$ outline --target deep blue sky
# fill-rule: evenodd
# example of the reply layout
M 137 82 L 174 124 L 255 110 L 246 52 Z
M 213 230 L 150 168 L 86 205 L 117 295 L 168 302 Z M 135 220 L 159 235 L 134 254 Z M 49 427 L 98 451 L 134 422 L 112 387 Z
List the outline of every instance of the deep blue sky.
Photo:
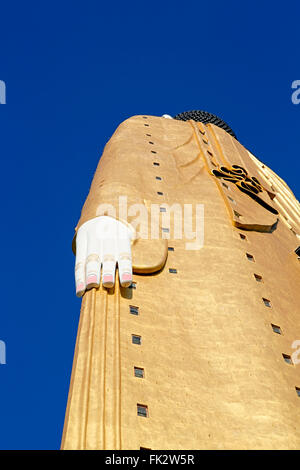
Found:
M 287 181 L 298 198 L 300 194 L 299 174 L 300 170 L 299 139 L 300 106 L 291 102 L 291 82 L 300 78 L 299 61 L 299 9 L 296 2 L 243 2 L 155 1 L 103 2 L 97 1 L 2 2 L 0 36 L 0 77 L 7 85 L 7 105 L 0 105 L 1 205 L 1 286 L 0 339 L 7 343 L 7 364 L 0 367 L 0 449 L 58 449 L 60 444 L 81 301 L 74 294 L 72 240 L 74 230 L 96 166 L 104 145 L 120 122 L 134 114 L 173 115 L 191 109 L 203 109 L 219 115 L 230 124 L 243 144 Z

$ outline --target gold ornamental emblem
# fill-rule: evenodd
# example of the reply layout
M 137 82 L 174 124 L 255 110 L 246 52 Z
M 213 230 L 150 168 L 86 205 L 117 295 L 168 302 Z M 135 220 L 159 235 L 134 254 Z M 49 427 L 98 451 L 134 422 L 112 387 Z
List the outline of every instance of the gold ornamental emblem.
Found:
M 246 194 L 254 200 L 261 205 L 267 210 L 274 214 L 278 214 L 278 211 L 273 207 L 266 201 L 266 193 L 271 200 L 271 196 L 269 192 L 265 190 L 265 189 L 256 177 L 250 177 L 247 172 L 244 168 L 238 165 L 232 165 L 229 169 L 224 166 L 222 166 L 217 169 L 212 170 L 213 175 L 229 182 L 234 183 L 239 190 Z

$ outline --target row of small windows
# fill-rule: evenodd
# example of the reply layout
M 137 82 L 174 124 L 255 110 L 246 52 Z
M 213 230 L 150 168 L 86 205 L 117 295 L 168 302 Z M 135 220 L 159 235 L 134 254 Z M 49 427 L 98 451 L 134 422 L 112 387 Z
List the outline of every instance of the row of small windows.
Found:
M 170 273 L 175 274 L 177 273 L 177 269 L 173 268 L 170 268 L 169 271 Z M 160 207 L 160 212 L 162 213 L 166 213 L 166 208 L 164 207 Z M 169 233 L 169 228 L 162 228 L 162 231 L 165 233 Z M 160 166 L 159 162 L 153 162 L 153 165 L 156 166 Z M 160 180 L 161 182 L 162 178 L 159 176 L 155 176 L 156 180 Z M 157 194 L 161 196 L 163 196 L 163 192 L 159 191 L 157 191 Z M 174 248 L 172 247 L 168 247 L 168 251 L 174 251 Z
M 280 326 L 275 324 L 271 323 L 271 327 L 274 333 L 281 335 L 282 335 L 282 331 Z M 287 354 L 282 353 L 282 356 L 285 362 L 290 365 L 293 365 L 293 362 L 291 356 Z M 263 302 L 266 307 L 271 308 L 271 302 L 269 299 L 263 298 L 262 299 Z M 254 277 L 257 282 L 263 282 L 263 280 L 262 276 L 255 273 L 254 272 Z M 254 257 L 250 253 L 246 253 L 246 256 L 249 261 L 254 262 Z M 247 238 L 244 234 L 240 233 L 239 234 L 241 239 L 243 240 L 247 240 Z M 298 397 L 300 397 L 300 389 L 299 387 L 295 387 Z
M 271 301 L 269 299 L 263 298 L 262 297 L 263 302 L 266 307 L 271 307 Z M 263 280 L 262 276 L 255 273 L 254 272 L 254 277 L 257 282 L 263 282 Z M 253 262 L 255 261 L 253 255 L 249 254 L 251 253 L 246 253 L 246 256 L 249 261 Z M 244 235 L 242 236 L 245 237 Z M 242 235 L 241 233 L 240 235 Z M 241 238 L 243 239 L 245 238 Z
M 148 406 L 141 404 L 137 404 L 137 414 L 138 416 L 147 418 L 149 416 L 148 411 Z M 144 369 L 140 367 L 134 366 L 134 377 L 143 379 L 145 377 L 145 373 Z M 136 334 L 132 334 L 132 344 L 138 345 L 142 345 L 142 340 L 141 336 Z M 139 307 L 131 305 L 129 307 L 130 314 L 138 316 L 139 314 Z M 177 273 L 177 269 L 171 268 L 169 270 L 170 273 Z M 160 212 L 166 212 L 166 208 L 160 206 Z M 136 289 L 136 283 L 133 282 L 130 287 L 133 289 Z M 162 228 L 163 232 L 169 233 L 169 228 Z M 153 162 L 153 166 L 160 166 L 160 162 Z M 155 176 L 156 180 L 160 181 L 163 179 L 159 176 Z M 174 251 L 174 247 L 168 247 L 168 251 Z M 163 192 L 159 191 L 156 193 L 161 196 L 163 195 Z M 153 142 L 149 141 L 149 144 L 154 144 Z M 147 136 L 151 136 L 151 134 L 146 134 Z M 152 153 L 156 153 L 155 151 L 151 151 Z M 148 127 L 148 124 L 143 124 Z M 147 449 L 142 447 L 141 447 L 141 449 Z M 144 117 L 145 119 L 148 117 Z
M 282 335 L 282 331 L 279 325 L 274 325 L 276 324 L 271 323 L 272 330 L 276 334 Z M 293 365 L 293 362 L 291 356 L 287 354 L 282 353 L 282 356 L 285 362 L 290 365 Z M 265 306 L 269 308 L 271 307 L 271 303 L 270 299 L 262 298 L 262 300 Z M 263 280 L 262 276 L 255 273 L 254 272 L 254 277 L 257 282 L 263 282 Z M 254 256 L 249 253 L 246 253 L 246 258 L 250 261 L 255 263 Z M 239 233 L 240 239 L 243 240 L 247 240 L 247 238 L 245 234 Z M 242 215 L 236 211 L 234 209 L 234 215 L 238 218 L 242 217 Z M 299 387 L 295 387 L 296 392 L 298 397 L 300 397 L 300 389 Z M 230 190 L 229 186 L 226 183 L 222 182 L 222 184 L 226 189 Z M 233 199 L 229 196 L 228 195 L 228 199 L 234 203 L 235 203 L 234 199 Z M 299 257 L 300 253 L 300 246 L 299 248 L 299 255 L 296 250 L 296 252 Z
M 177 270 L 173 268 L 170 268 L 169 271 L 171 273 L 177 273 Z M 162 228 L 162 231 L 165 233 L 169 233 L 169 229 L 167 228 Z M 160 207 L 160 212 L 166 212 L 166 208 L 164 207 Z M 162 196 L 163 196 L 163 192 L 161 191 L 157 191 L 157 195 Z M 160 163 L 158 162 L 153 162 L 153 165 L 156 166 L 160 166 Z M 156 176 L 155 179 L 160 181 L 163 179 L 159 176 Z M 174 251 L 174 248 L 170 247 L 168 247 L 168 251 Z M 152 151 L 150 152 L 154 153 L 156 153 L 158 152 Z M 153 144 L 153 142 L 149 141 L 150 144 Z M 149 134 L 145 134 L 149 136 L 151 135 Z M 136 314 L 138 314 L 137 312 Z
M 227 196 L 230 201 L 234 204 L 236 204 L 236 202 L 231 196 Z M 228 190 L 230 190 L 230 188 L 226 183 L 222 182 L 222 185 Z M 242 217 L 241 214 L 240 214 L 236 211 L 234 211 L 235 216 L 238 218 Z
M 227 196 L 230 201 L 234 204 L 236 204 L 236 202 L 231 196 Z M 228 190 L 230 190 L 229 186 L 226 183 L 222 182 L 222 185 Z M 238 218 L 242 217 L 241 216 L 241 214 L 240 214 L 236 211 L 234 211 L 235 216 Z
M 177 270 L 174 268 L 170 268 L 169 271 L 170 273 L 175 274 L 177 273 Z M 160 207 L 160 211 L 161 213 L 165 213 L 166 212 L 166 208 L 164 207 Z M 169 233 L 169 228 L 162 228 L 162 231 L 165 233 Z M 159 166 L 160 164 L 157 162 L 153 162 L 154 167 L 155 166 Z M 174 251 L 174 248 L 172 247 L 168 247 L 168 251 Z M 159 191 L 156 193 L 161 196 L 163 195 L 163 192 Z M 158 180 L 162 180 L 162 178 L 158 176 L 156 176 L 157 181 Z
M 147 418 L 148 416 L 148 407 L 147 405 L 139 404 L 138 402 L 137 407 L 137 414 L 138 416 Z M 140 367 L 134 366 L 134 376 L 138 378 L 144 378 L 144 369 Z M 134 335 L 133 333 L 132 338 L 132 343 L 140 345 L 141 343 L 141 336 L 139 335 Z M 130 313 L 135 315 L 139 315 L 139 307 L 131 305 L 129 306 L 130 310 Z M 135 289 L 136 287 L 136 283 L 132 282 L 131 287 Z M 144 450 L 150 450 L 147 448 L 142 447 L 139 449 Z
M 147 418 L 148 416 L 148 407 L 147 405 L 139 404 L 138 402 L 137 407 L 137 414 L 138 416 Z M 145 374 L 144 369 L 140 367 L 134 366 L 134 376 L 138 378 L 144 378 Z M 132 343 L 140 345 L 141 343 L 141 336 L 139 335 L 132 335 Z M 139 307 L 130 305 L 130 313 L 136 315 L 140 314 L 139 313 Z M 148 448 L 141 447 L 140 449 L 143 450 L 148 450 Z
M 255 273 L 254 272 L 254 277 L 257 282 L 263 282 L 263 280 L 262 276 Z M 267 307 L 271 307 L 271 301 L 269 299 L 263 298 L 262 299 L 263 301 L 265 306 Z M 246 253 L 246 256 L 249 261 L 253 262 L 255 261 L 253 255 L 249 254 L 251 253 Z M 241 233 L 240 235 L 242 235 Z
M 143 404 L 138 403 L 137 406 L 137 414 L 138 416 L 147 418 L 149 416 L 148 411 L 148 406 Z M 144 369 L 140 367 L 134 366 L 134 376 L 138 378 L 144 378 L 145 374 Z M 133 333 L 132 338 L 132 343 L 140 345 L 141 343 L 141 336 L 139 335 L 134 335 Z M 130 313 L 135 315 L 139 315 L 139 307 L 130 305 Z M 132 288 L 136 288 L 136 283 L 132 283 L 131 286 Z M 142 447 L 139 449 L 144 450 L 149 450 L 149 448 L 146 448 Z

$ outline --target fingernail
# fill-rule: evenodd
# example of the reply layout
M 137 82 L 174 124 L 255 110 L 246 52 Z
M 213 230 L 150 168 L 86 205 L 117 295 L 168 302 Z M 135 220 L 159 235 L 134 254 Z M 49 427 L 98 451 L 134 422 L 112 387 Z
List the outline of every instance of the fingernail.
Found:
M 121 278 L 121 282 L 132 281 L 132 275 L 129 273 L 124 273 Z
M 76 295 L 81 294 L 78 296 L 81 296 L 85 289 L 84 283 L 79 283 L 76 287 Z
M 103 285 L 105 285 L 105 287 L 112 287 L 114 283 L 114 279 L 113 275 L 104 275 L 103 278 Z
M 97 284 L 97 276 L 95 275 L 91 275 L 87 277 L 87 284 Z

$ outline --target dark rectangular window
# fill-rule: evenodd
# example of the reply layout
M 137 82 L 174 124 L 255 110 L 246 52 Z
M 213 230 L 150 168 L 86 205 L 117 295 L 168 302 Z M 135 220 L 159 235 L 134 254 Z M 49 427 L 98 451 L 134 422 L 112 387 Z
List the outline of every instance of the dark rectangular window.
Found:
M 166 212 L 166 208 L 164 207 L 160 207 L 160 212 Z
M 158 191 L 157 194 L 159 195 L 163 195 L 163 192 Z
M 299 398 L 300 396 L 300 388 L 299 387 L 295 387 L 297 395 L 298 395 Z
M 134 315 L 139 315 L 139 307 L 134 306 L 130 305 L 129 307 L 130 309 L 130 313 Z
M 169 272 L 172 273 L 177 273 L 177 269 L 171 268 L 169 268 Z
M 134 373 L 135 377 L 142 378 L 144 378 L 144 370 L 143 368 L 135 367 L 134 368 Z
M 148 407 L 145 405 L 137 404 L 137 415 L 143 417 L 148 417 Z
M 278 334 L 282 334 L 281 329 L 278 325 L 272 324 L 271 325 L 271 326 L 273 330 L 273 332 L 277 333 Z
M 132 335 L 132 343 L 134 344 L 141 345 L 141 336 L 137 335 Z
M 162 231 L 165 233 L 169 233 L 169 228 L 162 228 Z
M 271 307 L 271 303 L 270 300 L 269 300 L 265 298 L 261 299 L 263 300 L 265 306 L 267 307 Z
M 174 247 L 168 247 L 168 251 L 174 251 Z
M 156 180 L 162 180 L 162 178 L 158 176 L 156 176 Z
M 283 358 L 287 364 L 292 365 L 293 365 L 293 363 L 291 358 L 292 357 L 286 354 L 282 354 Z
M 156 162 L 153 162 L 153 165 L 156 166 L 160 166 L 160 163 Z

